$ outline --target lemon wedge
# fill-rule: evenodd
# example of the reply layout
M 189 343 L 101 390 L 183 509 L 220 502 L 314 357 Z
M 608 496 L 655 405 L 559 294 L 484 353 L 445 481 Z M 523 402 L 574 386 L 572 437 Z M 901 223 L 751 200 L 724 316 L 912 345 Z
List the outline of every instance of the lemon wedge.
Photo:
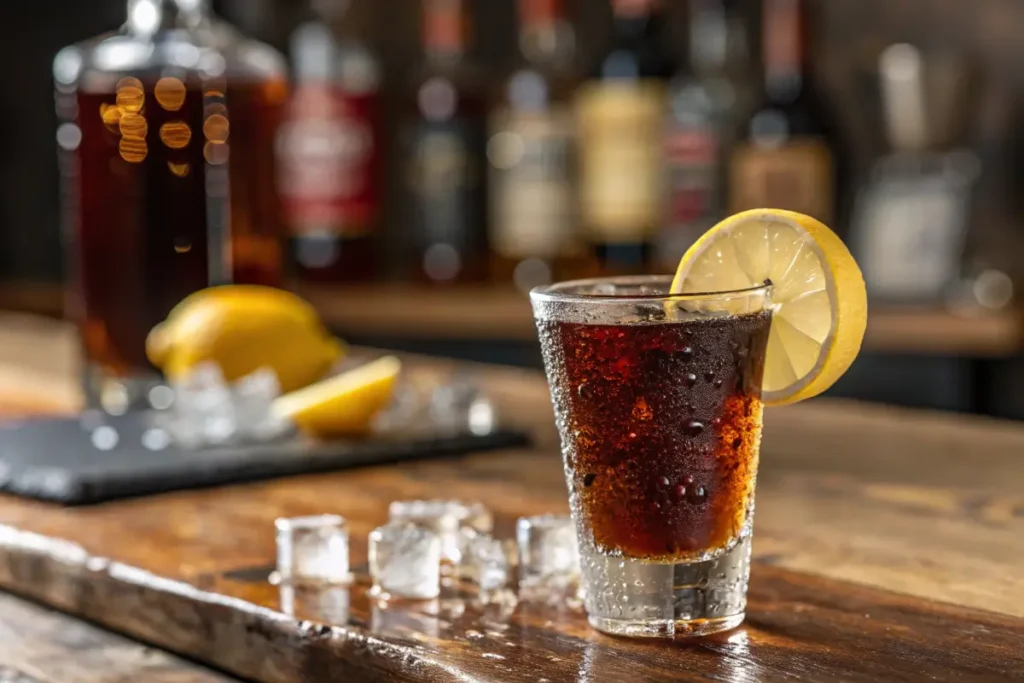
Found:
M 867 324 L 867 295 L 861 271 L 841 239 L 825 225 L 806 215 L 776 209 L 756 209 L 727 218 L 703 235 L 683 256 L 672 284 L 672 294 L 739 290 L 771 282 L 773 315 L 762 386 L 763 400 L 767 405 L 783 405 L 810 398 L 828 389 L 846 372 L 859 352 Z
M 273 404 L 272 409 L 275 415 L 291 420 L 301 432 L 319 438 L 330 438 L 365 434 L 369 431 L 374 417 L 386 407 L 391 400 L 402 363 L 396 357 L 387 356 L 280 397 Z

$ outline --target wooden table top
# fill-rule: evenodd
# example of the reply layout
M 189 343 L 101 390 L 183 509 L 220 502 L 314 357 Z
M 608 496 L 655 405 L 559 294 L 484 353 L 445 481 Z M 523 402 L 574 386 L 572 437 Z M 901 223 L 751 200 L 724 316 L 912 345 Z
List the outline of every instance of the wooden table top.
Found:
M 509 534 L 518 515 L 566 510 L 566 494 L 544 381 L 532 372 L 480 367 L 478 375 L 505 414 L 535 432 L 536 448 L 171 494 L 75 509 L 0 497 L 0 587 L 230 673 L 257 681 L 569 681 L 790 680 L 825 681 L 1024 680 L 1024 426 L 980 418 L 893 409 L 827 399 L 767 412 L 747 623 L 733 632 L 694 642 L 651 643 L 609 638 L 590 630 L 579 612 L 523 603 L 512 613 L 459 602 L 382 608 L 365 597 L 365 578 L 352 588 L 289 597 L 266 581 L 274 558 L 273 519 L 332 511 L 350 519 L 356 569 L 365 564 L 366 534 L 384 520 L 389 500 L 440 495 L 486 502 L 496 512 L 499 534 Z M 427 380 L 451 370 L 450 363 L 410 362 L 410 371 Z

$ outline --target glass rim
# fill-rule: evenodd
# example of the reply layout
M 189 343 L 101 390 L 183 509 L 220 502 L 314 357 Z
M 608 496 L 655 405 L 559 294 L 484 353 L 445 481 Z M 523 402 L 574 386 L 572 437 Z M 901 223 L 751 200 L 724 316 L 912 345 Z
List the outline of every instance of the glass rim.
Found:
M 666 283 L 669 287 L 674 278 L 670 275 L 641 275 L 637 276 L 609 276 L 566 281 L 537 287 L 530 291 L 530 300 L 536 303 L 553 303 L 622 304 L 658 301 L 711 301 L 770 293 L 773 286 L 769 280 L 762 284 L 740 289 L 692 293 L 638 294 L 612 295 L 580 292 L 575 290 L 605 283 L 636 286 L 655 283 Z

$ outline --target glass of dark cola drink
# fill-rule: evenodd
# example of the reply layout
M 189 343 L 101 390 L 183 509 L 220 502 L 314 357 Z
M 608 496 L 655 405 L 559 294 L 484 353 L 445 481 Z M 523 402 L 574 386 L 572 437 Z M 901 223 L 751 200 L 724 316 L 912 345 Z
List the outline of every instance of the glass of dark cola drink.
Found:
M 770 285 L 732 292 L 671 295 L 669 277 L 645 276 L 568 282 L 534 290 L 531 295 L 559 429 L 572 511 L 577 530 L 589 622 L 600 631 L 623 636 L 662 637 L 709 634 L 735 627 L 744 619 L 762 418 L 761 384 L 772 317 Z

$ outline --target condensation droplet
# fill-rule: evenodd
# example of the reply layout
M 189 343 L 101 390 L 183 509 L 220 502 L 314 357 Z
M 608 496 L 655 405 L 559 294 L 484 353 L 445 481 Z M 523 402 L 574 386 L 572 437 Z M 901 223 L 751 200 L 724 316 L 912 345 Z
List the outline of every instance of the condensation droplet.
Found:
M 191 250 L 192 246 L 191 240 L 184 236 L 177 236 L 174 241 L 174 249 L 178 254 L 187 253 Z
M 692 347 L 686 346 L 680 351 L 680 355 L 681 359 L 685 362 L 692 360 L 694 353 Z
M 691 388 L 696 384 L 697 380 L 697 376 L 693 373 L 686 373 L 683 378 L 684 384 L 687 388 Z
M 187 163 L 178 164 L 173 162 L 168 162 L 168 167 L 172 174 L 179 177 L 184 177 L 188 175 L 190 171 L 190 165 Z
M 165 77 L 158 80 L 154 88 L 154 96 L 160 106 L 169 111 L 176 111 L 182 107 L 186 97 L 186 87 L 182 81 L 173 77 Z
M 696 420 L 690 420 L 685 427 L 685 432 L 688 436 L 693 437 L 699 436 L 704 430 L 704 424 Z

